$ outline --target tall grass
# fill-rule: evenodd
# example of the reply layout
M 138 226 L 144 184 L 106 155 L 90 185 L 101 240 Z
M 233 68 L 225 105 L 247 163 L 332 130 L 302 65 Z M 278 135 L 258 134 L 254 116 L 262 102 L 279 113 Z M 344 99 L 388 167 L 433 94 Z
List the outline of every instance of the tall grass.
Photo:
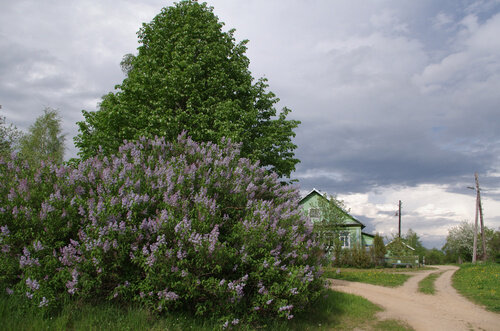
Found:
M 186 314 L 168 314 L 160 316 L 152 314 L 146 310 L 136 306 L 126 307 L 120 307 L 106 303 L 95 305 L 73 303 L 65 305 L 61 311 L 52 316 L 44 316 L 40 311 L 33 307 L 27 307 L 20 299 L 2 294 L 0 298 L 0 330 L 81 330 L 180 330 L 214 330 L 221 329 L 220 323 Z M 359 328 L 366 329 L 385 329 L 384 325 L 392 325 L 391 330 L 409 330 L 409 328 L 400 322 L 395 320 L 377 321 L 375 314 L 383 309 L 365 299 L 354 295 L 328 290 L 325 296 L 320 299 L 309 312 L 300 314 L 290 321 L 272 321 L 265 325 L 239 325 L 238 330 L 251 330 L 258 329 L 283 331 L 290 330 L 329 330 L 333 329 L 350 330 Z
M 461 265 L 459 270 L 457 270 L 453 276 L 453 285 L 461 294 L 477 303 L 485 306 L 489 311 L 500 312 L 500 264 L 494 263 L 487 263 L 485 264 L 465 264 Z

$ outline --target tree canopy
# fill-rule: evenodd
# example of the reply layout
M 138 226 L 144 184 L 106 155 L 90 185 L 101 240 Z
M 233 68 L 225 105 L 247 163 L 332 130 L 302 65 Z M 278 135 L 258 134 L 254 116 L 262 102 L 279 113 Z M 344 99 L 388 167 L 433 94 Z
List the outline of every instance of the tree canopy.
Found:
M 423 245 L 417 233 L 410 228 L 404 237 L 404 239 L 408 245 L 415 249 L 415 254 L 419 256 L 421 260 L 426 253 L 426 249 Z
M 33 164 L 39 164 L 40 161 L 50 160 L 56 163 L 62 163 L 65 149 L 65 136 L 62 132 L 61 125 L 61 119 L 57 110 L 50 108 L 46 108 L 41 116 L 37 118 L 33 125 L 29 128 L 29 132 L 20 139 L 20 154 L 22 158 L 27 160 Z
M 373 254 L 376 266 L 377 265 L 382 265 L 384 262 L 384 258 L 387 251 L 386 247 L 383 240 L 382 236 L 380 236 L 378 232 L 376 234 L 373 241 Z
M 447 238 L 443 250 L 447 256 L 454 259 L 455 261 L 460 258 L 464 261 L 471 261 L 473 253 L 474 231 L 474 224 L 465 221 L 449 229 Z M 479 243 L 481 242 L 480 231 L 478 231 L 477 250 L 477 256 L 479 257 L 483 255 L 482 245 Z M 485 233 L 486 241 L 489 242 L 491 237 L 493 237 L 494 231 L 485 226 Z
M 339 235 L 341 227 L 344 222 L 347 215 L 345 211 L 346 207 L 343 201 L 340 200 L 333 196 L 329 196 L 325 193 L 319 200 L 318 198 L 316 207 L 319 209 L 320 216 L 320 220 L 314 223 L 314 231 L 319 234 L 319 239 L 326 252 L 333 253 L 337 261 L 338 260 L 342 247 Z
M 21 131 L 19 131 L 16 127 L 11 124 L 7 125 L 6 120 L 4 116 L 0 116 L 0 156 L 5 156 L 9 154 L 16 149 L 19 140 L 22 135 Z
M 101 147 L 103 153 L 110 154 L 117 151 L 123 140 L 135 140 L 143 136 L 148 137 L 160 136 L 172 141 L 184 130 L 194 141 L 210 141 L 218 143 L 225 137 L 241 144 L 241 156 L 260 161 L 261 165 L 274 171 L 281 176 L 289 176 L 299 161 L 294 156 L 295 144 L 291 141 L 295 135 L 294 130 L 300 122 L 286 119 L 291 109 L 284 108 L 278 114 L 275 106 L 279 100 L 268 88 L 266 79 L 261 78 L 255 81 L 249 70 L 249 59 L 245 56 L 247 40 L 235 43 L 234 30 L 222 31 L 223 25 L 214 14 L 212 8 L 194 1 L 183 1 L 172 6 L 164 8 L 150 23 L 144 24 L 138 33 L 140 45 L 137 56 L 126 55 L 121 64 L 126 77 L 121 84 L 116 86 L 117 90 L 104 96 L 97 112 L 83 111 L 85 120 L 78 123 L 80 133 L 75 138 L 75 144 L 80 150 L 79 155 L 83 158 L 88 158 L 96 154 Z

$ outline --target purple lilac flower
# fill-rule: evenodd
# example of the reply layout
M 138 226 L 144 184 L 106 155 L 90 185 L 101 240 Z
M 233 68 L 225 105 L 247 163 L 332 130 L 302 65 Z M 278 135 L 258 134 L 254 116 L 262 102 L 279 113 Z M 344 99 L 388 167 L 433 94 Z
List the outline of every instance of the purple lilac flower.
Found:
M 26 284 L 31 290 L 35 291 L 39 289 L 39 284 L 36 279 L 32 280 L 30 279 L 32 278 L 27 278 L 25 282 L 26 282 Z
M 177 258 L 180 260 L 182 260 L 187 256 L 187 252 L 183 251 L 182 248 L 178 250 L 177 253 Z
M 201 246 L 202 239 L 202 235 L 198 233 L 194 232 L 193 232 L 190 237 L 189 240 L 195 247 Z
M 219 232 L 219 226 L 217 223 L 212 230 L 209 235 L 209 252 L 211 253 L 215 250 L 215 246 L 218 240 Z
M 43 246 L 39 240 L 35 240 L 37 241 L 33 242 L 33 246 L 36 252 L 37 251 L 43 250 Z
M 169 291 L 167 290 L 169 289 L 165 289 L 165 290 L 158 292 L 158 294 L 157 294 L 160 299 L 163 298 L 164 298 L 168 301 L 174 301 L 178 299 L 179 297 L 175 292 Z
M 10 232 L 7 225 L 3 226 L 1 226 L 0 229 L 2 235 L 8 237 L 10 233 Z
M 13 201 L 16 197 L 17 195 L 13 187 L 12 186 L 8 194 L 8 199 L 9 201 Z
M 40 303 L 39 302 L 39 307 L 43 307 L 48 305 L 49 302 L 50 301 L 45 298 L 47 297 L 43 297 Z
M 19 213 L 19 210 L 17 206 L 14 206 L 12 209 L 12 214 L 16 219 Z
M 25 246 L 23 250 L 23 254 L 20 258 L 20 267 L 22 268 L 26 266 L 30 266 L 34 265 L 39 266 L 40 264 L 37 258 L 32 259 L 29 251 Z
M 293 309 L 293 305 L 286 305 L 288 306 L 283 306 L 279 308 L 280 313 L 282 311 L 291 311 Z
M 233 325 L 237 325 L 239 323 L 239 319 L 233 319 L 233 321 L 231 322 Z
M 148 267 L 153 267 L 154 263 L 156 262 L 156 258 L 153 252 L 146 258 L 146 265 L 150 266 Z
M 23 193 L 28 192 L 28 183 L 27 179 L 21 179 L 19 182 L 19 184 L 18 189 L 19 193 Z
M 55 208 L 51 205 L 49 203 L 43 202 L 41 206 L 40 217 L 40 219 L 45 220 L 48 215 L 51 212 L 55 210 Z
M 79 249 L 78 250 L 79 243 L 73 240 L 70 240 L 70 244 L 61 248 L 61 257 L 60 255 L 59 260 L 63 265 L 68 266 L 73 266 L 75 262 L 77 262 L 81 261 L 81 256 L 80 258 L 81 253 Z
M 9 295 L 11 295 L 15 292 L 13 290 L 8 287 L 6 289 L 6 293 Z
M 299 293 L 297 290 L 297 288 L 293 288 L 289 291 L 294 295 L 295 295 Z
M 67 282 L 66 285 L 66 286 L 68 289 L 68 294 L 69 292 L 72 296 L 78 289 L 77 287 L 76 289 L 76 286 L 78 282 L 78 278 L 79 274 L 77 270 L 75 269 L 73 269 L 72 274 L 72 280 Z
M 27 296 L 30 300 L 31 299 L 33 298 L 33 294 L 29 292 L 24 293 L 26 294 L 26 298 Z

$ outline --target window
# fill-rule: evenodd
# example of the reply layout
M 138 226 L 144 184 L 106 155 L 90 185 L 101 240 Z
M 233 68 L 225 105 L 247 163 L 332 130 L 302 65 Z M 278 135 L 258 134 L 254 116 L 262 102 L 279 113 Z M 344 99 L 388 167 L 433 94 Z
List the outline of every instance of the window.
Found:
M 342 248 L 349 248 L 350 246 L 350 233 L 347 231 L 342 231 L 344 232 L 340 232 L 339 237 Z
M 311 208 L 309 211 L 309 216 L 312 222 L 313 221 L 319 221 L 320 217 L 320 210 L 317 208 Z

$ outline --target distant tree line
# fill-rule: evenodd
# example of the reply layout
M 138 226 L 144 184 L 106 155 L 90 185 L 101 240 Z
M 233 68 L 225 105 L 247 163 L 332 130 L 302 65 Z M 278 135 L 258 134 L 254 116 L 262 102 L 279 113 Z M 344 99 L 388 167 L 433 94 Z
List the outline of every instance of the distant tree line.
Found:
M 40 115 L 30 127 L 26 133 L 20 130 L 12 124 L 7 125 L 6 120 L 4 116 L 0 117 L 0 156 L 7 156 L 13 152 L 17 154 L 17 157 L 27 161 L 32 167 L 39 165 L 43 161 L 50 161 L 60 165 L 63 161 L 65 149 L 65 134 L 62 133 L 61 117 L 56 109 L 49 108 L 45 108 L 42 115 Z

